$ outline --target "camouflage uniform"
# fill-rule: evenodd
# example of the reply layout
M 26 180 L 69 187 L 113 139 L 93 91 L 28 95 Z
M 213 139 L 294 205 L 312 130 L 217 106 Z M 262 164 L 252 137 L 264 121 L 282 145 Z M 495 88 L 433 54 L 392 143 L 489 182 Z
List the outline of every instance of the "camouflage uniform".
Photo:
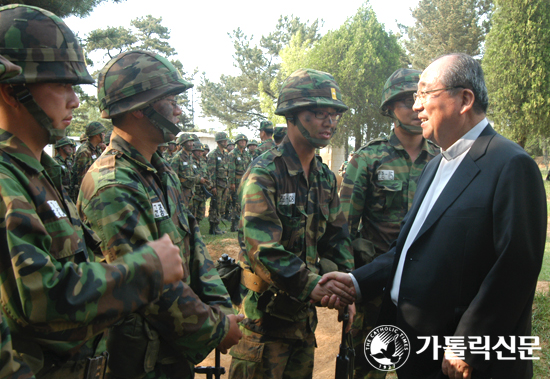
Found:
M 0 129 L 0 250 L 3 254 L 0 260 L 0 282 L 2 297 L 2 312 L 11 332 L 15 358 L 24 360 L 39 378 L 84 378 L 88 358 L 103 354 L 102 331 L 129 313 L 158 298 L 162 290 L 161 262 L 151 247 L 145 245 L 135 255 L 117 260 L 113 265 L 94 262 L 94 250 L 99 244 L 96 235 L 82 226 L 75 209 L 61 183 L 61 167 L 43 151 L 39 162 L 29 147 L 11 133 Z M 40 61 L 38 53 L 22 61 L 23 74 L 1 82 L 11 84 L 17 97 L 24 83 L 62 82 L 78 84 L 89 84 L 93 82 L 85 67 L 83 53 L 74 35 L 58 17 L 40 8 L 18 5 L 0 7 L 0 53 L 19 64 L 22 55 L 9 55 L 35 42 L 51 53 L 46 61 Z M 8 28 L 18 38 L 5 38 Z M 33 117 L 46 112 L 28 111 Z M 34 22 L 26 24 L 19 21 L 28 19 Z M 60 60 L 61 54 L 73 58 Z M 102 377 L 102 371 L 90 373 Z M 57 131 L 49 136 L 60 137 Z M 50 133 L 49 127 L 38 123 Z
M 105 154 L 94 163 L 83 181 L 78 204 L 79 215 L 98 233 L 102 241 L 101 246 L 109 262 L 118 257 L 132 256 L 131 252 L 137 247 L 168 234 L 175 245 L 179 246 L 184 262 L 184 279 L 177 286 L 165 288 L 160 300 L 140 309 L 139 313 L 160 335 L 160 355 L 153 371 L 149 372 L 146 378 L 192 377 L 193 364 L 199 363 L 221 342 L 227 333 L 229 325 L 223 312 L 232 313 L 230 301 L 201 237 L 198 225 L 193 218 L 190 224 L 183 202 L 178 178 L 167 163 L 155 153 L 150 163 L 132 146 L 114 132 L 111 143 Z M 207 305 L 200 299 L 207 299 Z M 180 372 L 176 376 L 170 372 Z
M 60 154 L 57 154 L 53 159 L 61 166 L 62 172 L 62 184 L 68 194 L 70 190 L 71 177 L 73 165 L 73 161 L 72 156 L 67 156 L 64 160 Z M 65 137 L 56 143 L 55 148 L 57 149 L 62 147 L 68 145 L 74 146 L 74 144 L 69 138 Z
M 195 194 L 193 198 L 193 214 L 197 220 L 198 225 L 204 219 L 205 215 L 206 204 L 207 196 L 205 190 L 212 185 L 208 180 L 205 184 L 197 183 L 195 187 Z M 207 165 L 206 158 L 202 157 L 202 153 L 201 156 L 198 160 L 195 156 L 193 163 L 197 171 L 202 178 L 208 178 L 207 169 Z M 204 146 L 199 142 L 195 142 L 193 150 L 204 152 Z
M 13 350 L 12 343 L 11 333 L 2 309 L 0 312 L 0 378 L 23 379 L 29 379 L 34 378 L 34 376 L 28 365 L 23 361 L 16 358 Z M 13 64 L 8 60 L 1 56 L 0 57 L 0 80 L 11 78 L 20 74 L 22 70 L 19 66 Z
M 82 219 L 98 232 L 107 262 L 119 257 L 133 256 L 132 250 L 167 233 L 173 244 L 179 247 L 183 262 L 184 278 L 176 284 L 165 287 L 162 295 L 158 301 L 140 309 L 111 330 L 108 345 L 110 356 L 109 368 L 113 378 L 127 375 L 127 370 L 138 370 L 146 378 L 193 378 L 193 365 L 203 360 L 228 334 L 231 321 L 224 315 L 233 313 L 227 292 L 207 251 L 194 218 L 190 216 L 183 203 L 182 189 L 178 177 L 167 162 L 155 152 L 149 161 L 134 147 L 117 134 L 117 122 L 124 122 L 128 113 L 137 108 L 141 110 L 149 123 L 151 132 L 156 128 L 161 131 L 165 140 L 171 139 L 180 128 L 152 106 L 169 95 L 176 95 L 193 86 L 184 80 L 174 66 L 163 57 L 147 51 L 129 51 L 116 56 L 100 72 L 98 78 L 98 98 L 103 118 L 115 118 L 114 130 L 109 148 L 92 166 L 84 178 L 77 206 Z M 141 351 L 133 351 L 133 341 L 146 341 L 146 345 Z M 134 323 L 140 320 L 144 323 L 143 329 L 134 327 Z M 140 133 L 136 137 L 148 138 Z
M 391 244 L 398 237 L 401 222 L 411 206 L 416 189 L 416 185 L 424 167 L 439 151 L 431 141 L 423 139 L 421 152 L 413 163 L 397 136 L 392 129 L 390 136 L 376 139 L 371 141 L 354 153 L 353 157 L 347 165 L 340 193 L 342 207 L 347 218 L 354 251 L 355 264 L 357 268 L 369 263 L 376 257 L 388 251 Z M 385 378 L 386 372 L 376 372 L 364 358 L 363 345 L 368 334 L 375 325 L 378 317 L 381 298 L 380 297 L 357 307 L 357 313 L 353 325 L 352 333 L 356 350 L 355 378 Z M 399 76 L 399 87 L 392 89 L 390 96 L 383 97 L 382 103 L 385 113 L 387 100 L 403 94 L 411 94 L 416 90 L 420 71 L 408 70 L 409 76 L 405 77 Z M 396 78 L 395 73 L 389 79 Z M 404 72 L 401 68 L 396 73 Z
M 241 284 L 241 303 L 237 305 L 238 311 L 246 316 L 242 324 L 243 339 L 231 349 L 232 360 L 229 378 L 306 378 L 312 376 L 315 341 L 314 333 L 317 323 L 315 307 L 310 302 L 310 295 L 320 279 L 319 258 L 325 258 L 336 264 L 339 270 L 352 269 L 354 265 L 347 225 L 337 194 L 335 176 L 328 167 L 315 158 L 311 161 L 309 177 L 305 177 L 301 161 L 287 135 L 279 147 L 266 152 L 253 162 L 243 177 L 239 193 L 242 204 L 242 214 L 239 231 L 239 264 L 243 269 Z M 298 71 L 290 76 L 283 85 L 279 99 L 277 111 L 290 104 L 283 97 L 288 88 L 295 88 Z M 339 108 L 348 109 L 343 103 L 327 99 L 323 102 Z M 329 75 L 308 69 L 307 74 L 329 79 Z M 306 89 L 317 89 L 317 83 L 306 83 Z M 331 82 L 321 84 L 336 86 L 333 78 Z M 303 97 L 309 98 L 308 91 L 303 90 Z M 294 108 L 289 106 L 292 111 L 303 104 L 298 102 Z
M 260 155 L 258 150 L 257 148 L 258 144 L 257 141 L 253 140 L 250 140 L 247 144 L 248 151 L 251 161 L 252 161 Z M 252 146 L 256 146 L 256 149 L 253 151 L 251 151 L 249 147 L 252 145 Z
M 94 161 L 100 156 L 102 152 L 99 146 L 94 147 L 88 139 L 80 148 L 75 157 L 75 161 L 72 169 L 70 194 L 73 201 L 76 201 L 82 180 L 87 171 Z M 86 126 L 86 133 L 89 139 L 92 136 L 105 132 L 105 128 L 100 122 L 92 122 Z
M 259 155 L 275 146 L 276 146 L 274 141 L 272 137 L 271 136 L 274 132 L 273 125 L 271 121 L 262 121 L 260 124 L 260 131 L 264 131 L 270 133 L 270 136 L 270 137 L 261 142 L 257 149 L 258 153 L 257 152 L 258 157 Z
M 170 163 L 171 163 L 171 161 L 176 154 L 177 153 L 175 149 L 173 152 L 169 148 L 164 152 L 163 157 L 164 159 Z M 173 144 L 175 145 L 175 141 L 172 141 L 168 142 L 169 147 Z
M 251 161 L 250 156 L 244 148 L 242 152 L 238 146 L 229 153 L 229 184 L 235 186 L 235 190 L 231 194 L 230 198 L 233 203 L 231 218 L 231 231 L 233 232 L 237 231 L 237 226 L 241 213 L 241 205 L 237 200 L 237 191 L 241 183 L 241 179 L 248 167 Z M 235 141 L 238 145 L 239 141 L 243 140 L 247 141 L 247 137 L 241 134 L 237 136 Z
M 184 134 L 181 143 L 182 148 L 174 157 L 171 161 L 172 168 L 179 178 L 183 192 L 184 203 L 189 209 L 192 204 L 192 200 L 194 193 L 195 186 L 200 181 L 200 174 L 193 168 L 194 162 L 192 153 L 187 151 L 183 146 L 184 143 L 188 141 L 193 141 L 193 137 L 188 134 Z
M 209 213 L 209 219 L 212 231 L 216 231 L 216 229 L 221 220 L 221 216 L 220 211 L 225 209 L 225 203 L 227 199 L 229 188 L 228 174 L 229 158 L 227 152 L 218 146 L 207 155 L 207 171 L 210 175 L 212 183 L 217 192 L 211 199 Z M 216 142 L 220 141 L 227 140 L 227 136 L 224 132 L 216 133 Z

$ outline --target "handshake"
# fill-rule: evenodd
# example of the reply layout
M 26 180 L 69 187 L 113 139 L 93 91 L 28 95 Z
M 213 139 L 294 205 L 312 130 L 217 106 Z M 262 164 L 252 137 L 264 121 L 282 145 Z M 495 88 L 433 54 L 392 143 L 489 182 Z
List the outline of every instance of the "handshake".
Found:
M 356 298 L 356 290 L 352 279 L 350 275 L 345 273 L 333 271 L 324 275 L 310 294 L 311 302 L 313 303 L 320 302 L 321 305 L 330 309 L 337 309 L 339 312 L 339 319 L 341 319 L 346 307 L 348 308 L 350 319 L 347 330 L 348 332 L 351 325 L 355 311 L 354 303 Z

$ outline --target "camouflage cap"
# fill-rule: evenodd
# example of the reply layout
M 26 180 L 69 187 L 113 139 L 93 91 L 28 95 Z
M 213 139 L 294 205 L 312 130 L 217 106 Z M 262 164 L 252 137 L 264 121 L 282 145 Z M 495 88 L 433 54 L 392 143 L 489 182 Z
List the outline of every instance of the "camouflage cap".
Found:
M 199 151 L 204 151 L 204 146 L 199 142 L 201 141 L 194 141 L 194 142 L 192 150 L 194 151 L 198 150 Z
M 11 78 L 20 74 L 22 70 L 21 67 L 18 66 L 12 63 L 8 60 L 2 56 L 0 56 L 0 80 L 7 79 Z
M 3 79 L 2 82 L 16 84 L 50 82 L 81 84 L 90 84 L 94 81 L 87 71 L 83 51 L 76 37 L 61 19 L 52 13 L 41 8 L 25 5 L 16 4 L 0 7 L 0 54 L 10 61 L 22 67 L 22 74 L 9 79 Z
M 250 140 L 249 142 L 248 140 L 247 147 L 253 145 L 257 146 L 258 144 L 259 143 L 255 140 Z
M 383 88 L 380 110 L 381 114 L 385 116 L 390 116 L 387 105 L 393 100 L 404 94 L 410 93 L 411 95 L 418 90 L 418 83 L 422 72 L 418 70 L 400 68 L 393 73 L 387 80 Z
M 74 146 L 75 144 L 71 139 L 67 137 L 64 137 L 62 138 L 56 142 L 55 147 L 55 149 L 68 145 Z
M 327 73 L 311 69 L 299 69 L 291 74 L 283 83 L 278 99 L 277 108 L 274 113 L 277 115 L 285 115 L 304 107 L 332 107 L 342 112 L 350 108 L 343 103 L 340 89 L 332 75 Z
M 215 141 L 218 142 L 226 140 L 229 141 L 229 138 L 228 138 L 226 133 L 224 132 L 219 132 L 215 134 Z
M 107 130 L 106 129 L 103 124 L 97 121 L 91 121 L 86 127 L 86 132 L 85 132 L 87 137 L 91 137 L 98 134 L 103 133 Z
M 270 121 L 261 121 L 260 124 L 259 130 L 262 131 L 273 132 L 273 123 Z
M 150 52 L 134 50 L 123 53 L 112 59 L 100 72 L 98 78 L 98 99 L 102 118 L 108 118 L 128 112 L 144 108 L 167 96 L 178 94 L 194 86 L 182 78 L 178 70 L 164 57 Z
M 238 135 L 237 135 L 235 139 L 235 143 L 236 143 L 242 140 L 248 141 L 248 139 L 245 134 L 240 134 Z

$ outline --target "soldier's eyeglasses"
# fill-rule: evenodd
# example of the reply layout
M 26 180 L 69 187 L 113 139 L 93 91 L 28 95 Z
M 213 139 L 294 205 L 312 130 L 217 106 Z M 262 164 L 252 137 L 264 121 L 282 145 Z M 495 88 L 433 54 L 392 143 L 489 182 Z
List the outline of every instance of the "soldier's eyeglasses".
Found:
M 313 109 L 308 109 L 309 112 L 313 113 L 316 119 L 324 120 L 328 117 L 330 117 L 331 122 L 337 123 L 343 114 L 340 112 L 330 112 Z
M 395 100 L 395 102 L 399 102 L 403 104 L 404 106 L 408 108 L 412 108 L 414 104 L 415 101 L 413 97 L 406 97 L 408 98 L 403 98 Z
M 454 86 L 452 87 L 448 87 L 436 89 L 425 91 L 417 91 L 419 92 L 413 94 L 413 98 L 416 103 L 417 98 L 423 105 L 425 102 L 428 94 L 441 91 L 445 91 L 454 89 L 459 88 L 466 88 L 462 86 Z

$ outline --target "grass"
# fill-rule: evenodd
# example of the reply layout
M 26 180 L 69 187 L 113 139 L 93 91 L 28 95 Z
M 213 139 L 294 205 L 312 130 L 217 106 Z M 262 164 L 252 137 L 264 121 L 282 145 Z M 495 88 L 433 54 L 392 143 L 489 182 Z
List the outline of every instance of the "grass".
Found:
M 533 307 L 533 316 L 532 335 L 540 337 L 541 351 L 535 351 L 535 355 L 541 358 L 533 361 L 534 369 L 534 379 L 545 379 L 550 378 L 550 296 L 550 292 L 545 293 L 545 294 L 538 292 L 535 297 Z

